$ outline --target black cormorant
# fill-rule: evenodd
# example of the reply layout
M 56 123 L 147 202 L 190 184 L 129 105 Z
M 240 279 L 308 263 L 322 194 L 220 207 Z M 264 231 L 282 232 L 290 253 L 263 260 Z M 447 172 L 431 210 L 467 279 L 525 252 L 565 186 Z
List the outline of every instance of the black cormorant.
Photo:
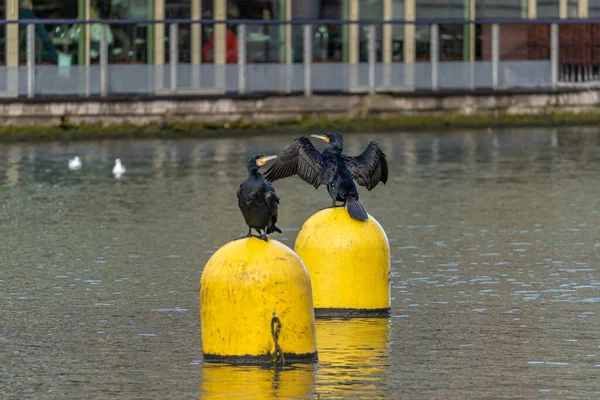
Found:
M 357 189 L 354 180 L 360 185 L 365 187 L 370 191 L 380 182 L 387 183 L 388 169 L 386 157 L 376 142 L 371 141 L 361 155 L 354 157 L 343 155 L 343 137 L 341 133 L 328 133 L 323 135 L 310 135 L 323 140 L 332 146 L 321 153 L 314 147 L 308 138 L 304 137 L 297 138 L 294 142 L 268 170 L 265 174 L 265 178 L 270 182 L 297 174 L 303 180 L 317 188 L 322 184 L 326 185 L 329 193 L 333 200 L 333 208 L 339 200 L 346 206 L 351 217 L 360 220 L 368 220 L 368 215 L 359 201 Z
M 278 157 L 276 156 L 253 155 L 248 161 L 248 178 L 240 184 L 237 193 L 239 207 L 241 211 L 246 223 L 249 227 L 249 231 L 247 237 L 253 236 L 251 232 L 253 227 L 259 234 L 259 238 L 268 241 L 267 234 L 274 232 L 283 232 L 276 225 L 278 214 L 279 198 L 276 194 L 274 187 L 267 181 L 263 177 L 257 170 L 268 161 Z

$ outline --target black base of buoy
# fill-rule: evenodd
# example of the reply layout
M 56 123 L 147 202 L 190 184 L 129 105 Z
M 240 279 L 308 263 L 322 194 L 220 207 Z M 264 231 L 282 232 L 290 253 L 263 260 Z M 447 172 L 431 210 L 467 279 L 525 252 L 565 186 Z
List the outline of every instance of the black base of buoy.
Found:
M 391 308 L 367 309 L 337 308 L 315 308 L 315 318 L 319 319 L 336 318 L 342 318 L 346 319 L 351 318 L 387 318 L 391 317 Z
M 211 363 L 233 364 L 238 365 L 263 365 L 273 363 L 273 355 L 251 356 L 222 356 L 210 354 L 203 354 L 203 361 Z M 318 361 L 318 352 L 312 353 L 300 354 L 284 353 L 285 364 L 305 363 L 314 363 Z

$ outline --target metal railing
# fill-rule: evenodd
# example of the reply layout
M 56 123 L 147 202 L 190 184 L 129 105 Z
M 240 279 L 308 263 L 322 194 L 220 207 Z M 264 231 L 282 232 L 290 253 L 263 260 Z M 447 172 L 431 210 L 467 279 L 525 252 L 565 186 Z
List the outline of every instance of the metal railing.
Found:
M 407 91 L 471 90 L 484 89 L 488 90 L 534 88 L 545 90 L 574 85 L 600 86 L 597 74 L 592 73 L 596 66 L 567 65 L 564 69 L 559 62 L 559 26 L 573 24 L 600 24 L 600 19 L 578 20 L 423 20 L 415 21 L 393 20 L 386 21 L 374 20 L 345 21 L 341 20 L 295 20 L 291 21 L 261 20 L 92 20 L 88 21 L 56 19 L 42 20 L 0 21 L 0 26 L 14 23 L 26 26 L 26 67 L 0 67 L 0 93 L 6 96 L 74 95 L 85 96 L 104 96 L 126 94 L 165 95 L 192 94 L 245 95 L 253 93 L 301 93 L 307 96 L 323 92 L 376 93 L 380 92 Z M 98 65 L 72 65 L 68 67 L 53 65 L 35 65 L 36 47 L 35 24 L 51 25 L 62 24 L 100 24 L 102 28 Z M 168 64 L 116 65 L 109 63 L 107 28 L 111 25 L 142 24 L 168 24 Z M 182 24 L 233 25 L 237 27 L 237 62 L 233 64 L 221 63 L 183 63 L 179 61 L 179 29 Z M 257 64 L 248 62 L 247 28 L 251 24 L 301 27 L 302 62 L 295 62 L 288 56 L 285 61 L 278 64 Z M 358 24 L 366 30 L 367 60 L 342 63 L 316 63 L 314 57 L 315 35 L 313 29 L 317 25 L 343 25 Z M 377 28 L 388 24 L 429 26 L 429 56 L 427 61 L 401 62 L 381 62 L 377 56 Z M 490 47 L 492 57 L 457 61 L 440 61 L 440 25 L 491 25 Z M 550 25 L 548 41 L 549 54 L 547 59 L 503 60 L 501 56 L 502 25 Z M 292 46 L 290 38 L 286 38 L 285 45 Z

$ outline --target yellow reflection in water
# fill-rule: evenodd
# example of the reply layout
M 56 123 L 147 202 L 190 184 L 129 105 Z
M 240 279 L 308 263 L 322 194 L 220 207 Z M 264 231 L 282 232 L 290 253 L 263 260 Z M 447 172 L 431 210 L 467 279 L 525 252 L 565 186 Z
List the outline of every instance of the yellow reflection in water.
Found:
M 356 396 L 375 396 L 384 394 L 385 388 L 384 382 L 387 378 L 389 370 L 389 337 L 391 330 L 390 319 L 353 319 L 349 320 L 316 320 L 317 343 L 319 354 L 319 367 L 317 373 L 317 393 L 323 397 Z
M 212 364 L 204 363 L 200 392 L 200 398 L 281 399 L 332 398 L 360 398 L 386 395 L 386 381 L 389 375 L 389 337 L 391 330 L 390 319 L 352 319 L 350 320 L 316 320 L 316 330 L 319 360 L 317 365 L 296 364 L 282 369 L 267 367 Z
M 220 364 L 204 364 L 200 392 L 200 399 L 224 398 L 257 399 L 302 399 L 309 398 L 314 388 L 316 367 L 313 365 L 299 364 L 282 368 L 272 367 L 225 365 Z

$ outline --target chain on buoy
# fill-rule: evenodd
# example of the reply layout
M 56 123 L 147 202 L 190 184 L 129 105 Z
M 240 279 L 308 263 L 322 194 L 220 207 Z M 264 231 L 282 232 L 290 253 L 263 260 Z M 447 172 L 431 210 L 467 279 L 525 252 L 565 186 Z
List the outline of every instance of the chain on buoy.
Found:
M 312 291 L 309 275 L 301 259 L 291 249 L 274 239 L 264 240 L 252 237 L 229 242 L 214 253 L 203 270 L 200 285 L 200 311 L 203 354 L 205 361 L 256 363 L 312 362 L 317 360 L 317 352 Z
M 284 365 L 285 363 L 285 357 L 278 340 L 281 328 L 281 322 L 277 315 L 276 310 L 273 310 L 273 316 L 271 322 L 271 331 L 273 339 L 275 346 L 275 356 L 273 362 L 277 364 Z

